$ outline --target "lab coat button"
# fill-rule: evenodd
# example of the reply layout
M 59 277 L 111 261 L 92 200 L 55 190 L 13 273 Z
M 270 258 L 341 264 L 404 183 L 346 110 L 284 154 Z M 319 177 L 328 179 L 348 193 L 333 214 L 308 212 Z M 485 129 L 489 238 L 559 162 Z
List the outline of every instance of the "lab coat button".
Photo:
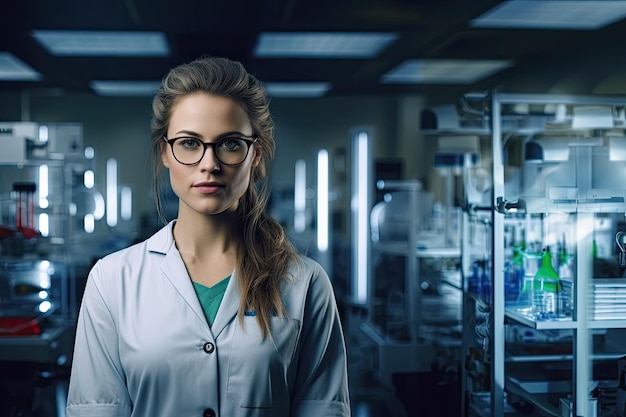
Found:
M 216 413 L 211 409 L 205 409 L 203 413 L 203 417 L 215 417 L 216 415 Z
M 203 346 L 203 348 L 204 352 L 208 354 L 213 353 L 214 349 L 215 351 L 215 345 L 210 342 L 206 342 Z M 206 411 L 205 412 L 205 416 L 207 416 L 206 412 L 209 411 L 213 412 L 211 411 L 213 410 L 208 410 Z M 214 414 L 211 414 L 211 416 L 214 416 Z

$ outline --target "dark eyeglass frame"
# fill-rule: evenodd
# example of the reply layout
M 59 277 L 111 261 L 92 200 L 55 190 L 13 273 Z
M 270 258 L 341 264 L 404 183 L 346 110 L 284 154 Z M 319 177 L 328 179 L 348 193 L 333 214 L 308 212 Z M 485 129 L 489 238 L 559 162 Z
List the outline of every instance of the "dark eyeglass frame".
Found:
M 236 166 L 242 164 L 246 159 L 249 153 L 251 146 L 258 141 L 258 137 L 254 136 L 249 137 L 241 135 L 242 136 L 229 135 L 229 136 L 221 138 L 214 142 L 202 142 L 199 138 L 191 136 L 181 136 L 169 139 L 163 135 L 163 140 L 170 145 L 173 155 L 177 162 L 183 165 L 191 166 L 199 164 L 204 157 L 206 153 L 207 148 L 212 147 L 216 159 L 222 164 L 229 166 Z M 246 153 L 241 162 L 233 164 L 224 162 L 220 159 L 216 150 L 217 145 L 229 140 L 234 140 L 232 139 L 243 140 L 247 145 Z M 202 144 L 203 148 L 202 155 L 196 163 L 185 163 L 180 161 L 176 156 L 173 145 L 178 139 L 192 139 Z

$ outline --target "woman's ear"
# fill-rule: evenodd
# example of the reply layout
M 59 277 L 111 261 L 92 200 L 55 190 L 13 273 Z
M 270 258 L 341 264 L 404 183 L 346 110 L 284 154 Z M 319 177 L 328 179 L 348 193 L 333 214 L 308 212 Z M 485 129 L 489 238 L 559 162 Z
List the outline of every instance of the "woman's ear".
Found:
M 252 164 L 253 167 L 257 167 L 259 164 L 261 160 L 262 154 L 261 148 L 259 146 L 258 149 L 255 145 L 254 151 L 254 155 L 253 159 Z
M 169 164 L 168 145 L 165 141 L 161 141 L 160 147 L 161 149 L 161 159 L 164 166 L 169 169 Z

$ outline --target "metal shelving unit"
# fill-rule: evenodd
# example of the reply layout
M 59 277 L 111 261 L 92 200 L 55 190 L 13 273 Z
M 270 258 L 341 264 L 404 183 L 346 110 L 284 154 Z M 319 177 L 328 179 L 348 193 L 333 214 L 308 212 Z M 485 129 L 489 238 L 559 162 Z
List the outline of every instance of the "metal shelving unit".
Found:
M 464 217 L 463 232 L 464 320 L 471 323 L 465 331 L 464 348 L 468 356 L 463 378 L 464 415 L 515 415 L 520 412 L 511 408 L 511 397 L 521 398 L 535 415 L 591 417 L 597 415 L 597 400 L 590 395 L 599 382 L 594 372 L 594 364 L 603 361 L 614 361 L 626 354 L 626 348 L 604 349 L 594 347 L 593 332 L 626 328 L 626 319 L 597 320 L 592 316 L 590 292 L 594 278 L 595 237 L 598 216 L 616 216 L 626 214 L 626 187 L 612 175 L 611 169 L 626 169 L 626 121 L 624 117 L 626 98 L 587 96 L 504 94 L 493 92 L 480 97 L 471 97 L 484 112 L 483 116 L 491 134 L 491 149 L 488 156 L 491 181 L 489 201 L 468 199 Z M 535 231 L 542 246 L 547 247 L 560 241 L 558 226 L 568 229 L 568 242 L 573 255 L 571 309 L 547 319 L 522 311 L 506 299 L 506 275 L 511 255 L 510 218 L 519 215 L 538 225 Z M 509 352 L 512 344 L 506 330 L 516 325 L 532 336 L 548 333 L 572 335 L 549 347 L 568 346 L 571 353 Z M 467 293 L 471 265 L 487 250 L 489 259 L 485 266 L 489 273 L 491 288 L 483 297 Z M 470 375 L 482 366 L 487 380 L 481 390 L 475 390 Z M 538 372 L 532 381 L 517 375 L 520 366 L 526 366 L 528 373 Z M 477 244 L 473 235 L 478 229 L 485 235 Z M 605 253 L 608 259 L 614 253 Z M 538 149 L 543 153 L 533 154 Z
M 65 416 L 65 399 L 73 346 L 77 305 L 71 246 L 72 238 L 79 234 L 72 226 L 73 182 L 78 173 L 81 179 L 85 163 L 82 144 L 82 125 L 75 123 L 44 125 L 28 122 L 1 123 L 0 142 L 6 150 L 0 161 L 0 193 L 2 205 L 0 209 L 0 227 L 12 233 L 0 242 L 0 319 L 4 319 L 0 335 L 0 387 L 16 384 L 16 380 L 32 380 L 32 410 L 22 409 L 22 404 L 16 405 L 13 413 L 47 412 L 57 416 Z M 15 197 L 15 183 L 32 185 L 32 195 L 28 203 L 29 224 L 24 228 L 16 224 L 21 197 Z M 5 406 L 12 406 L 14 398 L 3 397 L 5 401 L 0 407 L 0 415 Z M 35 237 L 28 237 L 23 230 L 32 232 Z

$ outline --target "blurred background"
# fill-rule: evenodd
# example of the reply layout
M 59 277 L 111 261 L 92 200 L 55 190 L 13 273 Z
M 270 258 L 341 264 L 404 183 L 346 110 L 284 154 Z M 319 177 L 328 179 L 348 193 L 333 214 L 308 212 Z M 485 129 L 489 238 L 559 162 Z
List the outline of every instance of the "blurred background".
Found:
M 548 128 L 570 136 L 573 116 L 582 114 L 584 134 L 612 144 L 610 160 L 620 160 L 626 89 L 626 56 L 624 52 L 626 1 L 538 0 L 340 0 L 260 0 L 254 1 L 166 0 L 58 1 L 30 0 L 3 5 L 0 33 L 0 416 L 63 416 L 76 315 L 88 271 L 98 258 L 148 237 L 160 227 L 151 187 L 150 132 L 151 98 L 163 75 L 172 67 L 206 54 L 236 59 L 267 86 L 277 130 L 277 154 L 272 170 L 270 212 L 282 223 L 298 249 L 322 263 L 333 281 L 346 332 L 354 416 L 468 415 L 480 412 L 469 406 L 475 392 L 499 402 L 497 367 L 486 352 L 493 339 L 481 332 L 493 324 L 491 303 L 499 304 L 490 286 L 484 303 L 468 308 L 469 277 L 493 269 L 495 229 L 469 226 L 476 205 L 482 225 L 494 222 L 490 215 L 497 212 L 492 192 L 498 183 L 516 176 L 498 172 L 493 143 L 524 151 L 506 153 L 504 163 L 525 172 L 529 137 Z M 620 252 L 614 244 L 623 219 L 614 214 L 595 219 L 595 266 L 605 271 L 594 276 L 621 278 Z M 537 254 L 545 244 L 545 206 L 541 206 L 538 225 L 507 224 L 507 248 L 538 235 Z M 561 405 L 542 406 L 515 391 L 512 414 L 559 415 Z M 572 327 L 565 334 L 533 336 L 536 340 L 571 340 Z M 623 175 L 621 164 L 617 171 L 597 172 L 589 168 L 589 178 Z M 168 215 L 176 217 L 175 198 L 169 195 Z M 499 93 L 519 95 L 502 103 L 493 99 Z M 560 396 L 575 397 L 577 379 Z M 470 241 L 482 248 L 477 255 L 462 245 Z M 492 403 L 483 415 L 505 413 Z M 605 102 L 574 98 L 605 97 Z M 515 188 L 505 197 L 513 197 L 523 191 Z M 620 189 L 622 181 L 605 188 Z M 571 158 L 578 168 L 582 159 Z M 575 356 L 561 361 L 576 363 Z

